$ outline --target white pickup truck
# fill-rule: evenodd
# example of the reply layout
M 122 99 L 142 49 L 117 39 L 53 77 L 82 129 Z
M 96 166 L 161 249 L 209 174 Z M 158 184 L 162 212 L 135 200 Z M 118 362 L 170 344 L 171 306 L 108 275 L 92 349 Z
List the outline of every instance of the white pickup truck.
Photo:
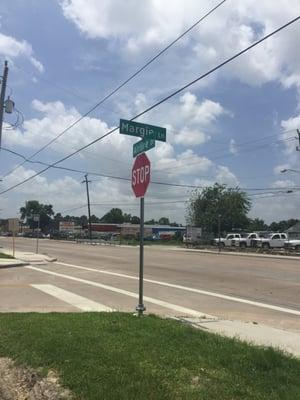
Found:
M 283 233 L 274 233 L 269 236 L 270 237 L 264 238 L 256 239 L 256 243 L 257 247 L 266 248 L 280 248 L 285 246 L 285 243 L 287 240 L 288 239 L 287 234 Z
M 232 233 L 234 234 L 226 234 L 228 235 L 224 238 L 220 238 L 220 245 L 223 247 L 233 246 L 232 245 L 233 240 L 242 238 L 240 234 L 236 234 Z M 219 246 L 219 238 L 215 238 L 214 240 L 214 244 L 218 246 Z
M 242 237 L 233 239 L 232 244 L 234 246 L 246 248 L 244 247 L 253 247 L 255 244 L 255 240 L 260 239 L 260 237 L 258 233 L 251 233 L 246 236 L 247 237 Z
M 298 251 L 300 251 L 300 239 L 291 239 L 287 241 L 286 240 L 284 247 L 289 250 L 290 249 Z

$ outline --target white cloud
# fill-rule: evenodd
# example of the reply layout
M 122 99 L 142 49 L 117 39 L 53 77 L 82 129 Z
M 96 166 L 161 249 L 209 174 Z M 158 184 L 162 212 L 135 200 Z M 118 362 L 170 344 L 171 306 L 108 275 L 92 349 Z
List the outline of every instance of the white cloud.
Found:
M 295 183 L 291 180 L 287 179 L 283 179 L 281 180 L 276 180 L 276 181 L 272 183 L 272 187 L 275 188 L 286 188 L 295 186 Z
M 299 214 L 300 200 L 299 192 L 290 194 L 284 193 L 279 193 L 274 196 L 268 196 L 263 198 L 251 199 L 253 201 L 252 208 L 250 214 L 251 217 L 258 217 L 264 219 L 268 223 L 275 221 L 283 220 L 293 218 L 299 218 Z
M 290 166 L 290 168 L 300 168 L 300 161 L 299 152 L 295 150 L 298 145 L 299 147 L 299 141 L 296 129 L 300 129 L 300 114 L 290 118 L 286 120 L 281 121 L 281 126 L 286 132 L 282 135 L 280 135 L 280 140 L 284 139 L 284 149 L 285 149 L 283 153 L 285 157 L 287 162 Z
M 218 181 L 220 183 L 227 184 L 228 186 L 235 187 L 239 185 L 239 182 L 236 176 L 230 171 L 228 167 L 224 166 L 218 166 L 217 168 L 216 181 Z
M 59 2 L 66 18 L 73 22 L 85 36 L 95 39 L 100 38 L 118 40 L 130 55 L 148 51 L 154 47 L 160 48 L 181 33 L 198 18 L 215 5 L 215 1 L 186 0 L 183 8 L 182 1 L 174 0 L 167 7 L 161 0 L 132 0 L 125 2 L 121 0 L 104 0 L 100 2 L 96 0 L 60 0 Z M 241 50 L 260 37 L 299 15 L 300 5 L 298 0 L 277 0 L 276 7 L 271 0 L 261 0 L 258 8 L 256 0 L 237 0 L 233 7 L 226 3 L 217 10 L 184 38 L 181 42 L 176 45 L 177 50 L 183 47 L 187 49 L 184 65 L 185 72 L 191 67 L 199 72 L 206 70 L 225 58 Z M 300 65 L 300 56 L 298 50 L 299 24 L 298 22 L 240 58 L 224 69 L 226 77 L 230 76 L 252 85 L 260 85 L 264 83 L 277 80 L 287 87 L 300 85 L 299 69 Z M 182 55 L 179 50 L 177 62 L 182 64 Z
M 205 143 L 214 135 L 218 134 L 218 128 L 221 118 L 228 116 L 232 117 L 232 113 L 225 109 L 221 104 L 210 99 L 205 99 L 201 100 L 194 94 L 189 91 L 179 97 L 179 100 L 164 104 L 163 107 L 157 109 L 146 115 L 138 119 L 143 122 L 166 127 L 167 131 L 167 141 L 173 145 L 179 144 L 186 147 L 191 147 Z M 133 102 L 131 103 L 118 102 L 117 105 L 123 115 L 133 115 L 138 114 L 150 105 L 149 99 L 143 93 L 138 93 Z
M 235 153 L 236 155 L 238 151 L 235 140 L 233 138 L 230 140 L 229 149 L 230 153 L 235 155 Z
M 219 116 L 225 113 L 224 109 L 219 103 L 206 99 L 205 98 L 201 104 L 199 104 L 196 96 L 190 92 L 187 92 L 180 97 L 180 102 L 182 105 L 181 109 L 183 117 L 188 120 L 195 124 L 209 125 L 216 121 Z
M 173 144 L 169 142 L 163 143 L 157 143 L 156 147 L 148 153 L 152 164 L 152 180 L 160 182 L 167 182 L 183 184 L 193 184 L 207 175 L 212 176 L 210 182 L 218 181 L 235 186 L 237 181 L 234 175 L 227 167 L 219 166 L 207 158 L 197 155 L 191 148 L 181 152 L 176 152 Z M 82 115 L 73 107 L 68 108 L 60 101 L 45 103 L 35 99 L 32 103 L 32 107 L 36 112 L 38 117 L 24 121 L 24 131 L 12 131 L 6 140 L 12 145 L 16 145 L 34 149 L 39 148 L 53 138 Z M 79 159 L 72 159 L 76 164 L 75 168 L 107 174 L 130 178 L 132 163 L 132 145 L 137 139 L 116 132 L 80 153 Z M 61 174 L 62 178 L 54 178 L 50 179 L 45 175 L 39 176 L 14 191 L 24 200 L 30 196 L 36 196 L 38 200 L 52 202 L 61 209 L 71 208 L 85 202 L 84 190 L 80 184 L 81 176 L 72 179 L 67 172 L 53 170 L 52 174 Z M 106 133 L 110 128 L 105 122 L 97 118 L 85 117 L 81 122 L 50 146 L 50 154 L 56 154 L 55 160 L 63 155 L 68 154 L 85 144 Z M 127 202 L 132 203 L 134 199 L 129 182 L 91 176 L 91 180 L 96 179 L 101 181 L 91 185 L 91 201 L 98 203 L 105 202 Z M 189 189 L 156 185 L 152 184 L 149 190 L 149 201 L 164 201 L 186 200 Z M 5 188 L 13 185 L 34 174 L 33 169 L 21 167 L 3 181 Z M 180 203 L 175 207 L 153 209 L 151 216 L 154 217 L 165 210 L 170 218 L 183 222 L 184 214 L 184 203 Z M 208 117 L 203 113 L 204 124 L 209 124 L 216 118 Z M 41 153 L 37 158 L 47 162 Z M 176 107 L 180 110 L 183 106 L 181 101 Z M 196 118 L 199 124 L 201 120 L 198 113 Z M 104 212 L 107 208 L 100 208 L 98 212 Z
M 206 135 L 198 130 L 195 130 L 185 127 L 177 134 L 176 134 L 174 139 L 176 144 L 180 144 L 184 146 L 188 147 L 201 144 L 205 142 L 207 138 Z
M 12 59 L 23 56 L 26 57 L 39 72 L 43 72 L 44 68 L 43 64 L 35 58 L 34 53 L 32 47 L 28 42 L 24 40 L 20 41 L 11 36 L 3 35 L 5 34 L 0 33 L 0 55 Z

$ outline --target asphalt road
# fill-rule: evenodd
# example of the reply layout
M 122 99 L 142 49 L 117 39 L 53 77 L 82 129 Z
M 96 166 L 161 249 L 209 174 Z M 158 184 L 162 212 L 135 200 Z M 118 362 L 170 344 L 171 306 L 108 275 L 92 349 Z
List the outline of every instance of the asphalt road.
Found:
M 145 251 L 145 275 L 144 293 L 147 312 L 165 315 L 199 315 L 203 313 L 223 319 L 231 319 L 261 323 L 275 327 L 300 332 L 300 260 L 295 260 L 210 254 L 171 249 L 164 246 L 146 246 Z M 47 265 L 0 269 L 0 311 L 78 311 L 88 309 L 115 309 L 125 311 L 133 311 L 137 305 L 138 281 L 138 256 L 138 247 L 96 246 L 45 240 L 40 240 L 40 252 L 56 257 L 58 261 Z M 35 239 L 16 238 L 17 251 L 35 251 Z M 0 245 L 7 248 L 11 245 L 11 238 L 0 238 Z

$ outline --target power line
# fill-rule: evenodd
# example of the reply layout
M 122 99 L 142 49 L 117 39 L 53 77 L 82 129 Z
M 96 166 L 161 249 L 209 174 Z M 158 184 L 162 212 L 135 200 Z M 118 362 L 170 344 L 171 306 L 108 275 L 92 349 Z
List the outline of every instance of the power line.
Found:
M 203 79 L 232 61 L 256 46 L 287 27 L 299 20 L 300 16 L 298 16 L 257 41 L 252 44 L 216 66 L 192 81 L 171 93 L 171 94 L 163 98 L 141 112 L 132 118 L 130 120 L 134 120 L 143 115 L 154 109 L 191 86 Z M 2 194 L 14 189 L 19 186 L 24 184 L 53 167 L 62 162 L 72 157 L 82 151 L 107 137 L 118 130 L 120 126 L 118 126 L 108 131 L 108 132 L 103 135 L 97 138 L 73 152 L 59 160 L 35 174 L 12 186 L 0 192 Z
M 245 148 L 243 148 L 239 151 L 243 153 L 251 151 L 265 148 L 270 146 L 270 143 L 278 143 L 291 141 L 296 140 L 296 138 L 292 136 L 289 137 L 284 139 L 278 139 L 278 140 L 267 143 L 250 148 L 249 149 Z M 172 166 L 167 166 L 167 168 L 158 169 L 154 169 L 153 171 L 158 172 L 164 172 L 172 170 L 172 171 L 176 169 L 188 167 L 192 165 L 195 165 L 201 162 L 201 160 L 198 160 L 194 162 L 187 163 L 184 165 L 176 166 L 176 164 L 173 168 Z M 234 156 L 231 152 L 226 152 L 222 155 L 218 155 L 214 158 L 210 159 L 213 161 L 224 158 L 232 157 Z M 185 161 L 191 159 L 192 159 L 198 156 L 199 155 L 195 154 L 172 162 Z M 206 157 L 212 154 L 214 154 L 218 153 L 222 151 L 222 149 L 215 152 L 211 152 L 202 154 L 201 157 Z M 244 146 L 244 144 L 249 144 L 252 142 L 246 142 L 244 143 L 236 146 Z M 256 143 L 256 140 L 252 141 Z
M 133 79 L 143 71 L 169 49 L 199 24 L 216 10 L 223 4 L 228 0 L 223 0 L 219 3 L 198 20 L 191 26 L 170 43 L 147 62 L 128 78 L 100 100 L 92 107 L 80 117 L 71 124 L 56 136 L 29 157 L 31 159 L 38 154 L 48 147 L 67 132 L 81 121 L 92 112 L 96 109 Z M 25 163 L 25 161 L 13 170 L 6 174 L 6 176 Z
M 286 192 L 284 193 L 265 192 L 265 193 L 254 194 L 250 194 L 247 196 L 251 197 L 255 200 L 260 199 L 277 197 L 290 196 L 298 193 L 293 193 L 291 194 Z M 137 208 L 139 207 L 137 203 L 119 203 L 105 202 L 103 203 L 91 203 L 91 205 L 97 207 L 95 206 L 103 207 L 107 206 L 114 207 L 118 206 L 123 207 L 128 207 Z M 190 200 L 188 199 L 184 200 L 161 201 L 156 202 L 154 201 L 147 202 L 147 206 L 175 204 L 182 204 L 186 203 Z M 69 212 L 71 211 L 75 211 L 87 207 L 87 203 L 70 209 L 66 209 L 60 212 L 61 213 Z M 265 196 L 269 194 L 271 194 L 269 196 Z
M 53 166 L 43 162 L 39 161 L 28 160 L 29 163 L 35 164 L 35 163 L 48 166 L 52 168 L 82 174 L 86 174 L 96 176 L 98 176 L 102 178 L 106 178 L 120 180 L 128 182 L 131 182 L 131 178 L 114 175 L 105 174 L 93 171 L 90 171 L 72 168 L 60 166 Z M 202 189 L 206 188 L 208 186 L 202 185 L 183 184 L 177 183 L 167 182 L 151 180 L 150 183 L 157 185 L 174 187 L 179 188 Z M 239 190 L 244 191 L 276 190 L 293 189 L 297 189 L 297 187 L 291 186 L 293 187 L 265 188 L 243 188 L 237 187 Z M 2 150 L 13 154 L 26 159 L 26 157 L 21 154 L 6 148 L 2 148 Z M 235 187 L 230 189 L 236 189 Z M 92 181 L 95 182 L 95 180 Z
M 106 174 L 94 171 L 90 171 L 85 169 L 77 169 L 68 167 L 60 166 L 54 166 L 50 168 L 72 172 L 82 174 L 87 174 L 104 178 L 114 179 L 128 181 L 132 180 L 129 178 L 108 174 Z M 50 164 L 36 160 L 29 160 L 22 154 L 7 148 L 1 147 L 2 151 L 8 152 L 21 158 L 32 164 L 38 164 L 46 166 L 50 166 Z M 272 173 L 267 175 L 251 176 L 237 176 L 238 179 L 253 179 L 273 177 L 275 176 Z M 210 179 L 214 180 L 216 178 L 213 176 L 201 176 L 202 179 Z M 93 182 L 102 182 L 102 179 L 93 179 Z M 160 172 L 160 170 L 154 170 L 154 172 Z M 155 180 L 150 182 L 155 184 Z M 300 171 L 296 171 L 299 172 L 300 174 Z

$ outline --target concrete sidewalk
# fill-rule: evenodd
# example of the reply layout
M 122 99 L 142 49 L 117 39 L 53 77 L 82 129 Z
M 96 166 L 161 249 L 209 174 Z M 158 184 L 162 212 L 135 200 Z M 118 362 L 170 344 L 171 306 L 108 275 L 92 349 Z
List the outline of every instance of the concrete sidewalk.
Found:
M 32 264 L 41 265 L 58 260 L 45 254 L 37 254 L 29 252 L 24 252 L 16 251 L 14 257 L 15 255 L 15 259 L 1 259 L 4 260 L 7 264 L 7 266 L 12 266 L 11 260 L 12 261 L 16 262 L 14 263 Z M 3 248 L 1 250 L 2 253 L 12 256 L 13 254 L 12 250 Z M 2 267 L 3 265 L 0 260 L 0 262 Z
M 268 326 L 260 324 L 255 324 L 251 322 L 234 321 L 226 320 L 214 320 L 216 319 L 209 320 L 193 318 L 179 318 L 180 320 L 190 324 L 195 327 L 213 333 L 219 334 L 227 337 L 234 338 L 259 346 L 270 347 L 281 350 L 299 358 L 300 358 L 300 333 L 278 329 Z

